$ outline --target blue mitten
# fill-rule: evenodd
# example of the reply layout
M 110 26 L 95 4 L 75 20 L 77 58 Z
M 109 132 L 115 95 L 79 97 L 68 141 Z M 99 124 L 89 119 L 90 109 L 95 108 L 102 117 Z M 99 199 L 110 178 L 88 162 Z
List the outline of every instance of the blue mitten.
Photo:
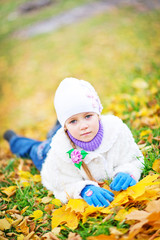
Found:
M 81 197 L 90 205 L 94 205 L 95 207 L 99 206 L 105 206 L 105 207 L 109 206 L 109 202 L 113 201 L 114 197 L 113 199 L 114 194 L 111 192 L 103 188 L 98 187 L 93 185 L 86 185 L 81 192 Z
M 132 186 L 136 184 L 136 180 L 132 178 L 133 177 L 128 174 L 129 173 L 125 173 L 119 172 L 121 173 L 118 173 L 110 185 L 110 187 L 111 189 L 116 191 L 125 190 L 130 186 Z

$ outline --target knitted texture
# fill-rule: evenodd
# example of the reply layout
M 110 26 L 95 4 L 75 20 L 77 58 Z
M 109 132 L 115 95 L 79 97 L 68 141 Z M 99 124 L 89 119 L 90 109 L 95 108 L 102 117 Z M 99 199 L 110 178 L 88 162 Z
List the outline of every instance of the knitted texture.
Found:
M 55 95 L 54 100 L 54 104 L 58 120 L 59 120 L 60 124 L 64 127 L 65 121 L 72 116 L 83 112 L 92 112 L 96 113 L 100 116 L 103 107 L 102 106 L 99 98 L 93 86 L 88 82 L 83 80 L 79 80 L 75 78 L 65 78 L 60 84 L 57 89 Z
M 71 135 L 69 131 L 67 131 L 68 134 L 70 138 L 73 142 L 74 144 L 87 151 L 93 151 L 99 147 L 102 141 L 103 137 L 104 129 L 103 131 L 103 126 L 100 120 L 99 122 L 99 129 L 96 135 L 91 141 L 87 142 L 81 141 L 75 138 Z

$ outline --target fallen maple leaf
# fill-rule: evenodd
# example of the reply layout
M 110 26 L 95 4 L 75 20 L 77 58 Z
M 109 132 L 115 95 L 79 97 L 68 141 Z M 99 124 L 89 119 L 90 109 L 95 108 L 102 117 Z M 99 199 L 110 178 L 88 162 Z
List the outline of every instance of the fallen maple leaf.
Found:
M 67 205 L 66 204 L 66 209 L 69 209 L 69 207 L 71 211 L 73 211 L 77 213 L 83 213 L 85 210 L 89 205 L 82 199 L 70 199 Z
M 82 216 L 82 221 L 84 224 L 87 220 L 87 217 L 92 214 L 96 214 L 96 215 L 101 212 L 101 210 L 105 209 L 102 207 L 94 207 L 93 205 L 91 206 L 88 205 L 88 206 Z
M 36 220 L 40 219 L 43 215 L 43 212 L 41 210 L 37 210 L 33 212 L 30 216 L 31 217 L 35 220 Z
M 73 212 L 72 212 L 68 209 L 66 209 L 66 206 L 64 206 L 54 211 L 52 215 L 52 229 L 53 229 L 59 225 L 63 223 L 65 223 L 68 227 L 72 229 L 76 229 L 78 225 L 79 221 L 79 217 Z
M 10 186 L 6 188 L 3 188 L 2 192 L 4 193 L 9 197 L 13 196 L 15 194 L 17 186 Z

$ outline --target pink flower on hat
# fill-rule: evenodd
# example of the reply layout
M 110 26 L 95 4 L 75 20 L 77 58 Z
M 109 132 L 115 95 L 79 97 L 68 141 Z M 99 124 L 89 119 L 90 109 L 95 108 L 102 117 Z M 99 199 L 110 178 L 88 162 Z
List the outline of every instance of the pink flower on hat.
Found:
M 75 148 L 73 152 L 72 150 L 71 157 L 73 163 L 77 163 L 77 164 L 81 162 L 82 160 L 82 156 L 80 151 L 76 149 Z
M 94 108 L 98 107 L 99 111 L 100 112 L 101 112 L 103 108 L 100 101 L 98 96 L 94 94 L 90 94 L 92 93 L 88 94 L 87 93 L 87 97 L 91 98 L 92 100 L 92 105 Z

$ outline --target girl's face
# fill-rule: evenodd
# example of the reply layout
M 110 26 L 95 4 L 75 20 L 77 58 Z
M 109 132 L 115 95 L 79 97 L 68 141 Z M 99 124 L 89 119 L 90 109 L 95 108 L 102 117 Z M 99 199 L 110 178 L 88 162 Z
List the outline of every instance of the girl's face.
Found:
M 65 121 L 65 126 L 72 136 L 77 139 L 81 141 L 88 142 L 92 140 L 96 135 L 99 129 L 99 119 L 98 114 L 97 114 L 93 112 L 83 112 L 85 113 L 81 113 L 74 115 Z

